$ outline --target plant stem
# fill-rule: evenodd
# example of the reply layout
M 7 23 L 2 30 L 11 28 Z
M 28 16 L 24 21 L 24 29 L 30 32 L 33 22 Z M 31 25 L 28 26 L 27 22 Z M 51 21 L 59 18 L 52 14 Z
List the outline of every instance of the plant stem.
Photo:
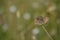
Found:
M 53 39 L 44 26 L 42 26 L 42 27 L 47 34 L 50 39 L 53 40 Z

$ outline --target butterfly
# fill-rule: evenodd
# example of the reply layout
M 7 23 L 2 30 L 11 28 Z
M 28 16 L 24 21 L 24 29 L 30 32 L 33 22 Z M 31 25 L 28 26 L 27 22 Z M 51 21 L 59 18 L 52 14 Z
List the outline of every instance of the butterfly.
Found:
M 39 24 L 40 25 L 48 23 L 49 19 L 50 18 L 46 17 L 39 16 L 35 18 L 35 24 Z

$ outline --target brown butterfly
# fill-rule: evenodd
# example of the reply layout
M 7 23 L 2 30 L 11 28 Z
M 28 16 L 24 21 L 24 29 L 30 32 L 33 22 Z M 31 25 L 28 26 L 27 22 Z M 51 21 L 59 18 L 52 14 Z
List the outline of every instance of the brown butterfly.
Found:
M 46 17 L 39 16 L 35 18 L 35 24 L 39 24 L 40 25 L 48 23 L 49 19 L 50 18 Z

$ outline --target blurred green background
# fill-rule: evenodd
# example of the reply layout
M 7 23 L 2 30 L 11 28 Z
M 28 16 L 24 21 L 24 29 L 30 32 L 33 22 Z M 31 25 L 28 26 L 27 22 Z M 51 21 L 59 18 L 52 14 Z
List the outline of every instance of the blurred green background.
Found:
M 46 24 L 44 26 L 53 39 L 54 40 L 60 40 L 60 0 L 0 0 L 0 40 L 51 40 L 48 36 L 44 30 L 40 25 L 36 25 L 34 21 L 36 16 L 41 16 L 45 17 L 45 16 L 49 17 L 49 22 Z M 40 32 L 38 34 L 34 36 L 32 33 L 32 31 L 34 28 L 38 28 L 36 29 Z M 37 38 L 35 39 L 31 38 L 34 37 L 33 36 Z M 37 32 L 36 30 L 35 32 Z

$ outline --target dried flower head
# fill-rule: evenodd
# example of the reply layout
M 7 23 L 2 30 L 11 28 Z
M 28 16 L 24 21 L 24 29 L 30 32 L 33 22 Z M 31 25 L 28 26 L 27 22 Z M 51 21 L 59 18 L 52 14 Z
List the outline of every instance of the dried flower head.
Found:
M 35 24 L 39 24 L 40 25 L 44 24 L 48 22 L 49 18 L 47 17 L 46 17 L 39 16 L 35 18 Z

